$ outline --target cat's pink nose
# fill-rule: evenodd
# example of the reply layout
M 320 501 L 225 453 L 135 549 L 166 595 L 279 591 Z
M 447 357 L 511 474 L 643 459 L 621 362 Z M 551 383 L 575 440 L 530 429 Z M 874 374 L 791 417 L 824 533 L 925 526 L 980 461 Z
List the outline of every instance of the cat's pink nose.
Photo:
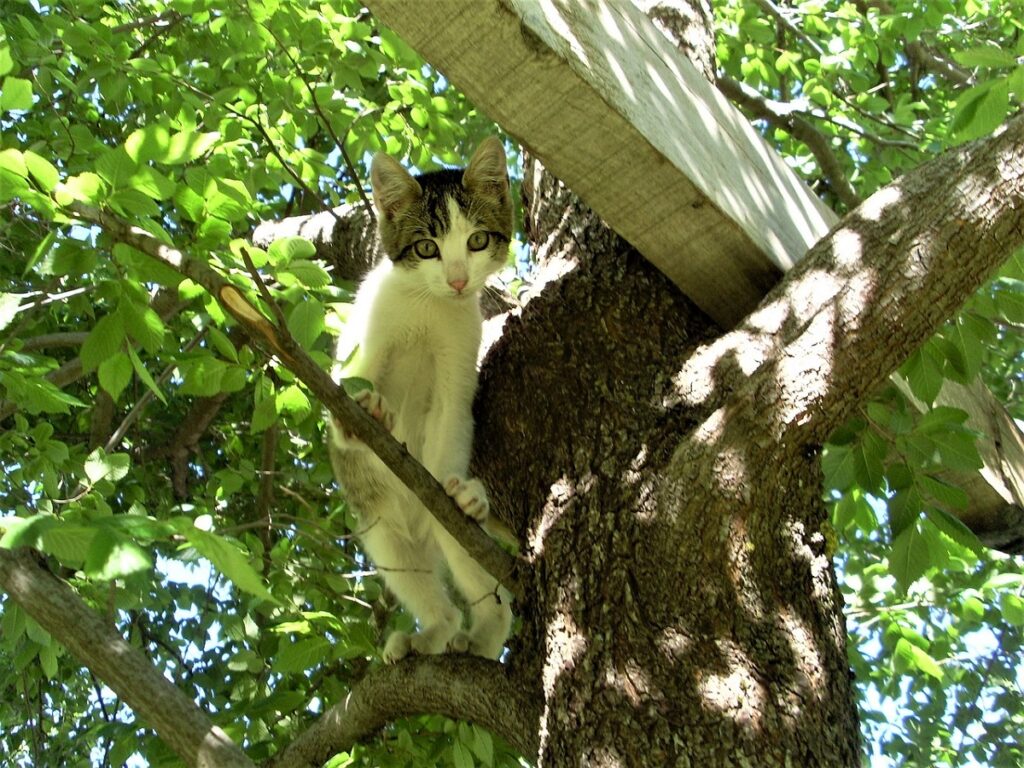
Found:
M 453 280 L 449 280 L 448 284 L 458 292 L 461 293 L 467 284 L 468 281 L 465 279 L 457 279 Z

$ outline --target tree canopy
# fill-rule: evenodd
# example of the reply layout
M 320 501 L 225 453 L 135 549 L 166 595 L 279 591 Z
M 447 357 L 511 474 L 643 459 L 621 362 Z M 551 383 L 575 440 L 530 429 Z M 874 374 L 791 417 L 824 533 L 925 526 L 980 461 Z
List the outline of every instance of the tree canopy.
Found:
M 4 0 L 0 26 L 0 455 L 0 547 L 34 546 L 47 565 L 208 713 L 255 761 L 268 758 L 347 692 L 379 658 L 376 650 L 387 626 L 406 623 L 359 551 L 351 512 L 334 488 L 324 445 L 324 415 L 315 397 L 277 357 L 269 357 L 204 288 L 79 213 L 88 205 L 217 270 L 269 315 L 279 306 L 291 334 L 324 369 L 355 289 L 301 237 L 282 238 L 263 249 L 249 244 L 256 223 L 307 213 L 367 207 L 367 159 L 383 149 L 424 170 L 461 162 L 493 127 L 447 80 L 355 1 L 197 0 L 53 3 Z M 971 501 L 954 476 L 983 466 L 964 412 L 934 403 L 944 382 L 984 383 L 1016 418 L 1023 419 L 1024 259 L 1020 253 L 902 368 L 909 391 L 887 386 L 823 448 L 822 465 L 832 523 L 826 534 L 841 569 L 863 732 L 877 765 L 1019 765 L 1024 757 L 1024 582 L 1019 559 L 983 546 L 960 518 Z M 840 213 L 926 159 L 995 130 L 1024 101 L 1024 23 L 1016 2 L 864 2 L 733 0 L 715 3 L 719 86 L 823 199 Z M 16 765 L 177 765 L 172 751 L 9 597 L 0 604 L 0 751 Z M 328 765 L 518 765 L 518 754 L 478 725 L 425 715 L 388 726 L 382 738 L 335 757 Z M 503 278 L 512 292 L 531 279 L 528 252 L 517 247 Z M 269 284 L 273 300 L 256 290 L 254 270 Z M 1024 524 L 1005 549 L 1020 553 Z

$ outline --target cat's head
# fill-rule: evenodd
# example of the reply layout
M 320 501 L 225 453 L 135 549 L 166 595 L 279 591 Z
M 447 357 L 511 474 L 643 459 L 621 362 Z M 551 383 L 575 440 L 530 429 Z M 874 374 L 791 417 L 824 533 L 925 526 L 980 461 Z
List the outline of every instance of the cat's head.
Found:
M 500 140 L 492 136 L 482 142 L 465 169 L 440 170 L 413 176 L 390 156 L 380 153 L 373 158 L 371 180 L 381 240 L 385 253 L 392 259 L 399 274 L 415 290 L 423 290 L 435 296 L 458 298 L 477 295 L 489 275 L 505 264 L 512 230 L 513 214 L 504 150 Z

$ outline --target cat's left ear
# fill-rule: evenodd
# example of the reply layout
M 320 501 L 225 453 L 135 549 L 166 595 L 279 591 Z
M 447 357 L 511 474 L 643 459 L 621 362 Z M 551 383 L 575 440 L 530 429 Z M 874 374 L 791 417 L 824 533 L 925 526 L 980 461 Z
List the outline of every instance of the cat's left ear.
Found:
M 496 136 L 487 138 L 480 144 L 466 168 L 463 175 L 463 186 L 470 192 L 504 196 L 508 195 L 509 185 L 506 167 L 506 158 L 502 142 Z

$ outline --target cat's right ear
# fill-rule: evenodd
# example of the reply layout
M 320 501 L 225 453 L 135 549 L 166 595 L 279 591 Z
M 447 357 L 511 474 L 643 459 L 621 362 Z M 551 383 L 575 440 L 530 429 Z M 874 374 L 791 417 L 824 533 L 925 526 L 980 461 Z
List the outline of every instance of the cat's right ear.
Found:
M 422 189 L 410 173 L 395 159 L 384 153 L 377 153 L 373 159 L 371 167 L 371 184 L 375 206 L 383 218 L 390 219 L 402 208 L 418 199 L 422 193 Z

